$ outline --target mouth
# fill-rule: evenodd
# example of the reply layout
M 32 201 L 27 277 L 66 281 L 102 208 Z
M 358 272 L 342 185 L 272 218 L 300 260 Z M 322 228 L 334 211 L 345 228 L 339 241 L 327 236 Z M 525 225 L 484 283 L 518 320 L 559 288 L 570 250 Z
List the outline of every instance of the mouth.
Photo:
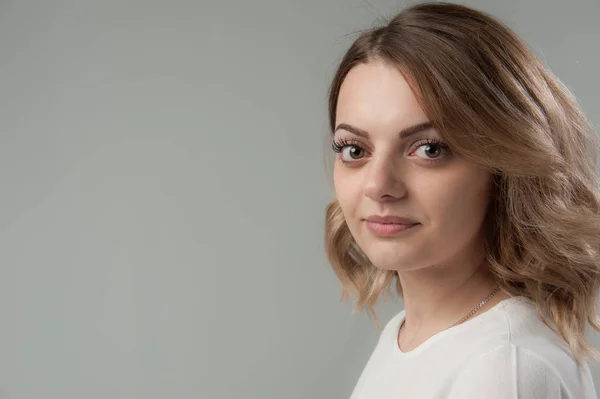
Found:
M 396 223 L 380 222 L 369 220 L 365 220 L 366 225 L 369 231 L 370 231 L 375 235 L 381 237 L 391 237 L 410 230 L 414 230 L 420 223 Z

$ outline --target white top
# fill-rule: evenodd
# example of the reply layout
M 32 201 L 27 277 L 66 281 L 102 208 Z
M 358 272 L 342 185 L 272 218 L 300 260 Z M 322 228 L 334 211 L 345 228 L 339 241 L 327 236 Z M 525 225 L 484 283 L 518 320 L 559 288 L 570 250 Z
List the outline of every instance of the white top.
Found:
M 351 399 L 505 399 L 597 399 L 593 381 L 589 367 L 584 361 L 579 368 L 564 341 L 538 318 L 532 301 L 524 297 L 512 297 L 498 303 L 488 310 L 456 326 L 437 333 L 419 346 L 408 352 L 402 352 L 397 345 L 398 330 L 405 316 L 404 309 L 390 321 L 382 332 L 378 343 L 358 381 Z

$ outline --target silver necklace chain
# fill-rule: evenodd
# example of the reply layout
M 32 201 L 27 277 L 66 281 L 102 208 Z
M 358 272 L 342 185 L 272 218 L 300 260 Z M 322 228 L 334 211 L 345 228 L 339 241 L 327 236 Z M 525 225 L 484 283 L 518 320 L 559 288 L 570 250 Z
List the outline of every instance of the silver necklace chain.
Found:
M 450 328 L 462 323 L 471 317 L 497 293 L 500 291 L 500 287 L 498 285 L 489 295 L 474 308 L 465 316 L 460 320 L 448 328 Z M 404 326 L 404 321 L 400 327 L 399 331 L 401 331 Z

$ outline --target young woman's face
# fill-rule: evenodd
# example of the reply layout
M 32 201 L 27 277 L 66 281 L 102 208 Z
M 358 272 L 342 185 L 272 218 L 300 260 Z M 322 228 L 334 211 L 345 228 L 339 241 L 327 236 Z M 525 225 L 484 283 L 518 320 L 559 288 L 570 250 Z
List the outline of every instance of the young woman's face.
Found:
M 355 66 L 345 78 L 340 91 L 337 105 L 336 128 L 333 138 L 337 153 L 334 170 L 335 193 L 350 231 L 356 242 L 376 267 L 391 270 L 414 270 L 430 266 L 443 266 L 455 260 L 459 261 L 473 251 L 480 251 L 483 245 L 482 226 L 488 202 L 491 177 L 489 173 L 454 155 L 434 129 L 426 125 L 429 121 L 403 76 L 399 71 L 379 61 Z M 377 224 L 376 217 L 397 217 Z

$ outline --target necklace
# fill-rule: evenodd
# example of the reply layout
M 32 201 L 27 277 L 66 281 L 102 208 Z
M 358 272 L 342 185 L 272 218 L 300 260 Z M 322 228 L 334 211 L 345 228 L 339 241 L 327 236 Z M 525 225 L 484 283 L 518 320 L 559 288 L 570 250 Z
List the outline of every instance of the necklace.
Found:
M 462 323 L 468 319 L 472 316 L 486 303 L 498 292 L 500 291 L 500 287 L 498 285 L 489 295 L 474 308 L 465 316 L 457 322 L 450 327 L 448 328 L 450 328 Z M 399 329 L 399 333 L 401 331 L 405 323 L 403 322 Z

